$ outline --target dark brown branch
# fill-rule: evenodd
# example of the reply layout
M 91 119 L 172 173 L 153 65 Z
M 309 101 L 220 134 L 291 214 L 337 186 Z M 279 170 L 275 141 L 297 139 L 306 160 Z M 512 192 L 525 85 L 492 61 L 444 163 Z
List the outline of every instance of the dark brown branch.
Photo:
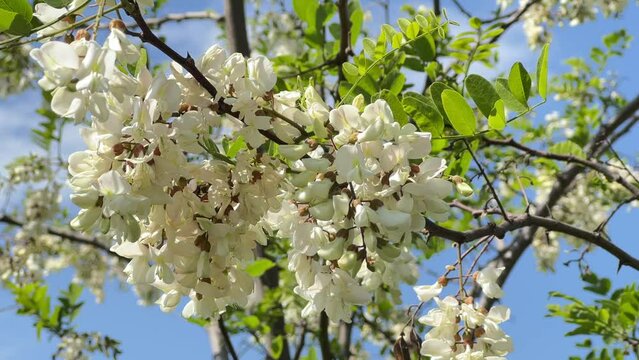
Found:
M 247 36 L 245 15 L 244 2 L 243 0 L 225 0 L 224 4 L 226 24 L 225 25 L 227 40 L 227 46 L 230 52 L 238 52 L 246 56 L 250 56 L 250 49 Z
M 333 355 L 332 355 L 330 342 L 328 330 L 329 324 L 329 320 L 327 315 L 324 310 L 320 313 L 319 330 L 318 339 L 321 351 L 322 356 L 322 360 L 333 360 Z
M 153 29 L 158 29 L 163 25 L 170 22 L 179 23 L 184 21 L 197 20 L 209 20 L 220 23 L 224 23 L 224 17 L 213 11 L 190 11 L 192 12 L 175 13 L 171 13 L 164 16 L 153 18 L 145 19 L 148 26 Z M 135 22 L 130 22 L 125 25 L 127 29 L 136 29 L 140 26 Z M 100 24 L 100 29 L 108 29 L 109 25 L 108 23 Z
M 195 63 L 189 54 L 185 57 L 176 52 L 163 41 L 155 35 L 143 17 L 137 4 L 131 0 L 125 0 L 130 5 L 125 7 L 127 14 L 135 21 L 141 32 L 138 36 L 142 41 L 150 44 L 155 47 L 174 61 L 182 66 L 186 71 L 190 73 L 197 82 L 214 98 L 217 96 L 217 90 L 213 85 L 201 72 L 195 65 Z
M 51 235 L 54 235 L 71 242 L 90 246 L 96 249 L 104 252 L 111 256 L 113 256 L 125 261 L 129 261 L 130 259 L 123 257 L 116 253 L 110 250 L 110 248 L 95 238 L 86 236 L 77 232 L 59 228 L 47 227 L 46 232 Z M 22 221 L 8 215 L 2 215 L 0 218 L 0 222 L 11 225 L 21 227 L 25 225 Z
M 352 55 L 352 51 L 350 42 L 351 32 L 351 24 L 348 9 L 348 0 L 337 0 L 338 13 L 340 24 L 340 46 L 339 51 L 335 59 L 335 64 L 338 70 L 338 81 L 342 82 L 345 78 L 343 73 L 342 64 L 348 61 L 349 56 Z
M 477 158 L 468 141 L 464 139 L 464 143 L 467 149 L 470 153 L 481 174 L 484 179 L 500 209 L 503 216 L 507 221 L 510 221 L 509 217 L 498 195 L 493 186 L 491 181 L 485 171 L 483 167 Z
M 554 219 L 530 214 L 525 214 L 511 217 L 510 222 L 506 221 L 499 224 L 489 224 L 485 226 L 464 232 L 445 228 L 427 219 L 426 220 L 426 228 L 430 235 L 439 237 L 450 240 L 458 244 L 470 242 L 486 236 L 494 236 L 498 238 L 504 238 L 507 233 L 520 229 L 528 227 L 541 227 L 551 231 L 554 231 L 573 236 L 598 246 L 617 258 L 620 264 L 639 270 L 639 259 L 635 258 L 608 240 L 599 232 L 588 231 Z
M 639 110 L 639 95 L 631 101 L 610 121 L 600 127 L 596 134 L 586 147 L 587 158 L 592 159 L 596 159 L 604 153 L 613 142 L 604 140 L 608 139 L 614 135 L 618 128 L 624 126 L 621 130 L 626 132 L 630 130 L 625 124 L 635 122 L 635 118 L 634 114 Z M 508 278 L 514 267 L 525 251 L 532 242 L 538 227 L 533 225 L 518 234 L 507 248 L 492 262 L 498 262 L 497 266 L 501 266 L 505 267 L 498 281 L 500 285 L 504 284 Z M 535 215 L 543 217 L 549 216 L 551 210 L 565 194 L 572 184 L 575 179 L 584 169 L 581 165 L 575 164 L 571 164 L 562 172 L 557 176 L 556 181 L 548 195 L 545 202 L 538 205 Z M 484 298 L 483 305 L 487 308 L 491 306 L 494 300 L 489 298 Z M 474 294 L 478 295 L 479 291 L 476 287 Z M 615 137 L 615 140 L 619 139 L 621 135 Z
M 142 33 L 136 33 L 128 32 L 129 34 L 139 37 L 141 41 L 148 43 L 155 47 L 174 61 L 182 66 L 214 99 L 217 95 L 217 90 L 195 65 L 193 59 L 187 54 L 186 58 L 175 51 L 153 33 L 143 17 L 137 4 L 131 0 L 124 0 L 128 2 L 125 8 L 128 15 L 133 18 Z M 240 115 L 232 111 L 232 107 L 223 101 L 225 99 L 220 97 L 217 103 L 217 107 L 216 111 L 220 114 L 228 114 L 235 117 Z M 285 142 L 278 138 L 272 131 L 264 130 L 260 130 L 261 134 L 270 140 L 278 144 L 285 144 Z M 228 1 L 232 4 L 236 4 L 236 1 Z M 228 17 L 226 21 L 231 21 Z
M 294 354 L 293 360 L 299 360 L 302 354 L 302 352 L 305 346 L 306 336 L 306 335 L 308 331 L 307 325 L 305 322 L 303 325 L 302 331 L 300 335 L 300 339 L 298 344 L 297 344 L 295 353 Z
M 460 0 L 452 0 L 455 5 L 459 11 L 467 17 L 469 18 L 473 17 L 471 13 L 466 9 L 463 6 L 459 1 Z
M 537 4 L 541 0 L 531 0 L 523 7 L 518 11 L 506 22 L 501 25 L 501 27 L 504 31 L 491 39 L 489 44 L 496 43 L 506 31 L 508 29 L 518 22 L 521 18 L 533 5 Z
M 613 170 L 605 164 L 595 161 L 588 160 L 583 158 L 572 155 L 568 155 L 558 154 L 537 150 L 526 146 L 513 140 L 512 138 L 503 140 L 484 138 L 485 142 L 491 145 L 504 146 L 512 147 L 522 151 L 531 156 L 579 164 L 594 170 L 602 174 L 610 181 L 617 182 L 629 191 L 634 195 L 639 195 L 639 189 L 636 185 L 632 184 L 618 172 Z
M 225 342 L 226 348 L 227 348 L 230 355 L 231 355 L 232 359 L 237 360 L 239 359 L 237 354 L 232 343 L 232 342 L 225 325 L 223 319 L 220 317 L 218 320 L 218 325 Z

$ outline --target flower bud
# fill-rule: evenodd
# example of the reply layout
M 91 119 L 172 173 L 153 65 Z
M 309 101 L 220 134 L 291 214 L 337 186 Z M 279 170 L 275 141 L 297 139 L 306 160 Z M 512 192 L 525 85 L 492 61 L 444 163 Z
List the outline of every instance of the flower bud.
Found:
M 102 208 L 93 207 L 95 208 L 85 209 L 81 210 L 78 215 L 72 220 L 70 224 L 72 228 L 82 231 L 86 232 L 90 230 L 94 223 L 95 223 L 102 213 Z
M 327 260 L 338 260 L 342 255 L 344 250 L 344 246 L 345 240 L 343 237 L 338 237 L 327 245 L 318 250 L 317 254 L 321 257 Z
M 328 221 L 332 219 L 334 212 L 333 203 L 332 199 L 328 200 L 313 206 L 309 208 L 309 212 L 315 219 L 319 220 Z
M 471 186 L 468 184 L 464 182 L 460 182 L 460 183 L 455 184 L 456 190 L 464 197 L 468 197 L 472 196 L 473 192 L 474 192 Z
M 349 272 L 354 269 L 358 268 L 358 267 L 361 262 L 361 260 L 358 261 L 357 255 L 356 253 L 351 251 L 347 251 L 339 258 L 338 262 L 338 266 L 342 269 L 348 272 Z
M 82 40 L 82 39 L 86 40 L 90 40 L 91 37 L 89 31 L 88 31 L 85 29 L 81 29 L 77 31 L 75 35 L 75 40 Z
M 125 23 L 121 20 L 117 19 L 113 19 L 109 24 L 109 29 L 117 29 L 124 32 L 125 30 L 126 32 L 126 27 Z
M 365 105 L 365 100 L 362 94 L 359 94 L 353 98 L 352 105 L 356 107 L 358 110 L 360 112 L 364 111 Z

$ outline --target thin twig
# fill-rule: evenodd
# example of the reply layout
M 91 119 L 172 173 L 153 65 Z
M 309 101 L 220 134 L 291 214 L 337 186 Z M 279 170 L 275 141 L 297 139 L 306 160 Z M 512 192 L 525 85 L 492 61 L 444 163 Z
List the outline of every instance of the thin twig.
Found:
M 502 214 L 506 221 L 510 221 L 507 213 L 496 191 L 493 186 L 491 181 L 485 171 L 483 167 L 475 155 L 468 141 L 464 138 L 464 143 L 467 149 L 470 153 L 473 159 L 484 179 L 500 209 Z
M 114 256 L 122 260 L 129 261 L 130 259 L 121 256 L 113 251 L 107 246 L 102 243 L 96 238 L 86 236 L 79 233 L 63 229 L 51 227 L 44 228 L 48 234 L 60 237 L 62 239 L 75 243 L 91 246 L 112 256 Z M 22 227 L 26 226 L 23 222 L 9 215 L 2 215 L 0 218 L 0 222 L 15 226 Z

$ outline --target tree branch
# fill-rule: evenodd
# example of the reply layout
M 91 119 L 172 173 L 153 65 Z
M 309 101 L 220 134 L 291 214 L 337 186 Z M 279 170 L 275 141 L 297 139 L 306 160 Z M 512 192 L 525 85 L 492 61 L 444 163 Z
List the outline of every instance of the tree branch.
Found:
M 616 116 L 606 124 L 602 125 L 586 147 L 586 158 L 592 159 L 596 159 L 604 153 L 613 142 L 609 141 L 604 141 L 613 135 L 618 128 L 622 126 L 627 122 L 633 123 L 634 115 L 639 109 L 639 96 L 637 96 L 618 112 Z M 498 267 L 503 266 L 505 269 L 498 280 L 499 284 L 502 285 L 506 282 L 515 265 L 532 242 L 535 234 L 538 228 L 535 224 L 518 233 L 509 246 L 502 252 L 498 258 L 492 261 Z M 537 206 L 536 216 L 545 217 L 550 215 L 550 211 L 565 194 L 566 190 L 570 188 L 574 180 L 584 169 L 581 165 L 575 164 L 571 164 L 562 172 L 557 176 L 556 181 L 548 195 L 545 201 Z M 482 305 L 488 308 L 494 303 L 494 299 L 484 297 Z M 474 294 L 479 294 L 479 290 L 476 286 Z M 621 130 L 629 131 L 629 128 L 625 127 Z M 621 137 L 618 136 L 613 139 L 617 140 Z
M 618 172 L 613 170 L 608 166 L 599 162 L 589 160 L 572 155 L 555 154 L 534 149 L 517 142 L 511 138 L 509 139 L 503 140 L 484 138 L 484 141 L 488 144 L 492 145 L 513 147 L 526 153 L 531 156 L 579 164 L 594 170 L 602 174 L 610 181 L 617 182 L 629 191 L 635 196 L 639 196 L 639 187 L 629 182 Z
M 172 22 L 178 23 L 191 20 L 211 20 L 215 22 L 222 23 L 225 21 L 225 17 L 213 11 L 207 10 L 205 11 L 194 11 L 179 13 L 171 13 L 160 17 L 145 19 L 146 22 L 149 28 L 156 29 L 167 23 Z M 136 29 L 140 26 L 135 22 L 130 22 L 125 24 L 127 29 Z M 100 29 L 109 29 L 109 23 L 100 24 Z
M 227 44 L 228 50 L 232 52 L 238 52 L 245 56 L 250 56 L 250 49 L 247 34 L 245 17 L 244 0 L 225 0 L 224 5 L 226 22 L 225 26 L 226 30 Z
M 332 360 L 333 356 L 331 350 L 329 335 L 328 333 L 329 321 L 327 314 L 323 310 L 320 314 L 319 330 L 318 339 L 321 351 L 322 356 L 322 360 Z
M 221 333 L 223 338 L 225 342 L 226 348 L 231 356 L 233 360 L 237 360 L 239 359 L 237 354 L 234 348 L 230 337 L 224 323 L 223 319 L 220 317 L 217 322 Z
M 494 236 L 498 238 L 504 238 L 507 233 L 520 229 L 528 227 L 541 227 L 551 231 L 555 231 L 576 237 L 600 247 L 618 259 L 620 266 L 627 265 L 639 271 L 639 260 L 603 237 L 601 233 L 581 229 L 557 220 L 532 214 L 524 214 L 510 217 L 510 222 L 506 221 L 499 224 L 492 223 L 482 227 L 467 231 L 459 231 L 445 228 L 425 218 L 426 228 L 430 235 L 439 237 L 450 240 L 458 244 L 467 243 L 488 236 Z
M 482 165 L 477 158 L 468 141 L 464 138 L 464 143 L 467 149 L 470 153 L 481 174 L 484 179 L 500 209 L 503 216 L 507 221 L 510 221 L 509 217 L 498 195 L 493 186 L 491 181 L 488 177 Z
M 501 27 L 504 31 L 491 39 L 489 44 L 496 43 L 506 31 L 508 29 L 520 20 L 521 17 L 534 5 L 541 0 L 530 0 L 527 4 L 522 7 L 518 12 L 514 13 L 512 17 L 508 21 L 501 25 Z
M 46 232 L 51 235 L 54 235 L 71 242 L 90 246 L 96 249 L 104 252 L 111 256 L 117 257 L 121 260 L 129 261 L 130 259 L 123 257 L 116 253 L 110 250 L 108 246 L 102 243 L 96 238 L 86 236 L 77 232 L 59 228 L 51 227 L 46 227 Z M 24 222 L 8 215 L 2 215 L 0 218 L 0 222 L 19 227 L 24 227 Z
M 348 9 L 348 0 L 338 0 L 337 3 L 340 26 L 340 46 L 339 51 L 335 59 L 335 64 L 338 70 L 338 82 L 342 82 L 345 78 L 343 73 L 342 64 L 348 61 L 348 57 L 352 54 L 352 51 L 350 42 L 351 24 Z

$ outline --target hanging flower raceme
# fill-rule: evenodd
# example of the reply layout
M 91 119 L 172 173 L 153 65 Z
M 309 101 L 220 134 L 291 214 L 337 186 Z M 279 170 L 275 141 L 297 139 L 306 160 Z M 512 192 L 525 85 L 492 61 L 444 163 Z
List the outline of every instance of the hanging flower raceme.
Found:
M 309 315 L 325 311 L 331 320 L 350 321 L 351 306 L 366 304 L 373 295 L 384 296 L 381 288 L 396 289 L 400 282 L 415 283 L 417 262 L 409 250 L 414 239 L 413 233 L 425 228 L 424 215 L 439 220 L 446 220 L 448 213 L 448 204 L 442 200 L 452 192 L 452 184 L 439 177 L 445 169 L 445 160 L 428 157 L 430 150 L 430 133 L 420 133 L 412 124 L 401 126 L 394 119 L 388 104 L 381 99 L 360 109 L 356 105 L 362 98 L 356 98 L 353 105 L 343 105 L 331 111 L 310 87 L 305 94 L 305 113 L 296 116 L 312 127 L 314 117 L 325 123 L 326 140 L 310 141 L 300 145 L 285 145 L 279 147 L 280 154 L 289 160 L 292 172 L 290 179 L 294 188 L 278 212 L 271 212 L 265 226 L 266 230 L 292 240 L 289 269 L 295 273 L 298 285 L 294 291 L 309 301 L 303 313 Z M 387 290 L 394 297 L 399 297 L 398 290 Z
M 365 106 L 362 96 L 331 111 L 312 86 L 300 91 L 272 92 L 277 80 L 269 59 L 260 56 L 247 59 L 239 54 L 228 55 L 216 45 L 193 63 L 216 89 L 214 97 L 177 63 L 172 63 L 170 74 L 152 73 L 136 62 L 139 48 L 127 39 L 121 22 L 115 21 L 103 46 L 80 35 L 70 44 L 52 41 L 31 54 L 45 70 L 40 86 L 53 92 L 52 110 L 61 116 L 71 117 L 90 126 L 80 131 L 88 149 L 70 155 L 69 168 L 72 201 L 81 209 L 71 225 L 80 231 L 101 231 L 117 241 L 111 250 L 131 260 L 124 270 L 130 283 L 140 287 L 153 286 L 163 294 L 156 301 L 164 312 L 173 310 L 186 295 L 190 300 L 183 310 L 183 316 L 211 317 L 225 311 L 228 305 L 245 306 L 253 289 L 253 280 L 244 269 L 254 261 L 254 249 L 271 238 L 291 240 L 288 268 L 296 274 L 297 286 L 294 291 L 309 302 L 301 313 L 307 317 L 325 310 L 332 321 L 349 321 L 353 305 L 366 305 L 374 295 L 399 302 L 399 283 L 417 280 L 417 262 L 409 249 L 425 225 L 424 216 L 440 222 L 448 218 L 448 205 L 443 199 L 451 193 L 452 184 L 441 178 L 447 162 L 430 156 L 430 133 L 419 132 L 413 124 L 397 124 L 387 103 L 381 100 Z M 271 138 L 278 138 L 279 146 L 267 154 L 261 147 Z M 230 135 L 234 145 L 219 148 L 223 134 Z
M 463 289 L 455 296 L 447 296 L 441 299 L 439 295 L 448 282 L 446 278 L 442 277 L 433 285 L 416 286 L 414 290 L 422 303 L 434 300 L 436 307 L 431 309 L 423 316 L 418 319 L 419 322 L 430 327 L 421 346 L 420 354 L 436 360 L 447 360 L 486 359 L 493 360 L 506 359 L 507 354 L 513 351 L 511 338 L 500 328 L 500 324 L 510 319 L 510 309 L 502 305 L 494 306 L 488 311 L 475 303 L 473 298 L 460 295 L 464 293 Z M 503 293 L 496 280 L 503 268 L 487 268 L 475 273 L 473 277 L 486 296 L 493 298 L 501 297 Z

